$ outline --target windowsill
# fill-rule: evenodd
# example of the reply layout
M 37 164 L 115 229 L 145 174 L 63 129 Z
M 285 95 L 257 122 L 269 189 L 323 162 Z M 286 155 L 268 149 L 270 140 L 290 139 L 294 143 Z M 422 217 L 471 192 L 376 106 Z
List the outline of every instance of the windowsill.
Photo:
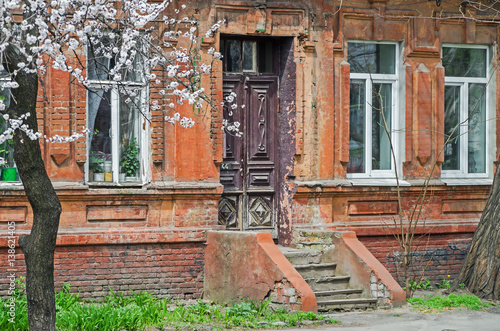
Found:
M 21 181 L 0 181 L 0 190 L 24 190 L 24 187 Z
M 493 181 L 493 179 L 487 178 L 441 178 L 441 181 L 445 183 L 446 185 L 451 186 L 456 186 L 475 185 L 492 185 Z
M 131 187 L 140 188 L 145 186 L 146 184 L 142 182 L 137 181 L 123 182 L 118 183 L 114 182 L 95 182 L 91 181 L 93 182 L 87 182 L 87 185 L 92 188 L 97 187 L 108 187 L 112 188 L 121 187 Z
M 305 181 L 293 181 L 297 186 L 312 187 L 320 186 L 323 187 L 336 187 L 341 186 L 345 187 L 352 186 L 359 186 L 374 187 L 378 186 L 395 187 L 397 186 L 397 182 L 395 178 L 348 178 L 346 179 L 327 180 Z M 417 187 L 426 185 L 433 186 L 458 186 L 477 185 L 475 186 L 484 185 L 492 185 L 493 179 L 477 178 L 442 178 L 440 179 L 432 179 L 428 182 L 424 179 L 417 179 L 399 180 L 399 186 L 404 187 Z
M 394 178 L 348 178 L 347 180 L 351 182 L 352 186 L 389 186 L 393 187 L 398 186 L 398 181 Z M 410 186 L 412 185 L 408 182 L 403 180 L 399 180 L 399 186 Z
M 212 182 L 190 181 L 164 181 L 159 180 L 151 182 L 151 188 L 162 190 L 179 189 L 219 189 L 223 185 L 218 182 Z

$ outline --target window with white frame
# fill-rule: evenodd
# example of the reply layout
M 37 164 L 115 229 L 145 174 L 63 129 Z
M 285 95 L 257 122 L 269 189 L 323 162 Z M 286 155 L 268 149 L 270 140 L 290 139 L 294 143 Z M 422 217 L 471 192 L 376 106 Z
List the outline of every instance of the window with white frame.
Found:
M 87 96 L 87 118 L 89 131 L 87 181 L 95 183 L 101 182 L 112 183 L 141 183 L 145 181 L 146 141 L 145 137 L 147 122 L 140 109 L 145 105 L 147 92 L 139 53 L 133 52 L 135 56 L 132 68 L 120 70 L 116 69 L 116 59 L 118 55 L 113 51 L 116 41 L 104 36 L 99 42 L 90 42 L 87 48 L 88 58 L 87 76 L 90 86 Z M 120 75 L 122 79 L 116 79 L 116 72 Z
M 363 42 L 348 42 L 347 56 L 350 67 L 350 89 L 349 162 L 347 166 L 348 177 L 353 178 L 375 178 L 394 177 L 396 165 L 391 150 L 391 144 L 396 152 L 398 147 L 395 131 L 398 125 L 398 59 L 398 45 L 394 43 L 385 43 Z
M 3 164 L 0 164 L 0 181 L 5 182 L 15 182 L 20 181 L 14 159 L 14 152 L 13 141 L 11 138 L 0 143 L 0 157 L 4 160 Z M 5 86 L 5 84 L 11 81 L 9 75 L 4 69 L 0 67 L 0 99 L 5 107 L 4 111 L 0 113 L 1 115 L 6 113 L 11 101 L 11 93 L 10 88 Z M 8 128 L 8 124 L 6 120 L 3 116 L 0 117 L 0 133 L 3 133 Z
M 442 62 L 445 69 L 444 124 L 445 141 L 444 152 L 444 161 L 442 165 L 442 176 L 446 178 L 475 177 L 487 177 L 490 170 L 488 166 L 488 146 L 489 142 L 488 135 L 488 98 L 490 94 L 488 90 L 489 78 L 489 54 L 488 47 L 480 46 L 442 46 Z

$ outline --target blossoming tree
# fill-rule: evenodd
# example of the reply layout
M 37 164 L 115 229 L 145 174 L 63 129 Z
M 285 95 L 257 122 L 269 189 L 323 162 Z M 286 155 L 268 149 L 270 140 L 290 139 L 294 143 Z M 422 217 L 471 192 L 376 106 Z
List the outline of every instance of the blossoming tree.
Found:
M 134 104 L 144 118 L 149 119 L 150 110 L 164 110 L 165 121 L 188 128 L 194 125 L 194 121 L 175 112 L 177 105 L 190 104 L 200 111 L 219 106 L 204 90 L 201 83 L 202 77 L 211 73 L 213 61 L 219 60 L 221 55 L 213 49 L 207 50 L 211 57 L 208 63 L 200 63 L 200 37 L 209 37 L 219 28 L 220 23 L 214 25 L 203 35 L 199 35 L 196 21 L 188 17 L 181 17 L 182 8 L 173 8 L 172 0 L 149 2 L 145 0 L 110 1 L 98 0 L 0 0 L 0 90 L 5 97 L 0 99 L 0 111 L 8 126 L 0 134 L 0 143 L 13 139 L 15 161 L 28 199 L 33 209 L 33 226 L 29 235 L 20 237 L 19 244 L 25 256 L 27 274 L 26 287 L 28 303 L 29 330 L 55 330 L 54 266 L 53 265 L 61 206 L 44 166 L 38 139 L 45 139 L 49 142 L 71 142 L 92 132 L 94 123 L 88 119 L 89 126 L 67 137 L 55 136 L 49 137 L 38 131 L 36 111 L 37 98 L 43 98 L 43 85 L 50 70 L 60 70 L 71 74 L 75 84 L 88 90 L 89 98 L 103 98 L 106 91 L 114 89 L 125 104 Z M 159 96 L 152 103 L 140 101 L 135 84 L 156 85 Z M 238 134 L 238 123 L 224 122 L 226 131 Z M 166 72 L 168 82 L 160 81 L 155 74 L 161 71 Z M 166 110 L 156 101 L 161 98 L 165 100 Z M 230 94 L 228 102 L 234 101 L 234 96 Z

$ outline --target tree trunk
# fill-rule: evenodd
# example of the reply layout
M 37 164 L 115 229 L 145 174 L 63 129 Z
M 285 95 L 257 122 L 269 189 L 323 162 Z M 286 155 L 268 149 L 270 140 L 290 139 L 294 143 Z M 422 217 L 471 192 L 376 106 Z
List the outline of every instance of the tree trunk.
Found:
M 481 298 L 496 300 L 500 300 L 500 172 L 497 170 L 486 205 L 474 235 L 471 246 L 465 260 L 459 275 L 454 285 L 454 289 L 460 284 L 464 284 L 471 292 Z
M 14 157 L 25 192 L 33 211 L 33 225 L 30 234 L 19 238 L 19 245 L 24 253 L 26 265 L 26 286 L 29 328 L 31 331 L 42 330 L 56 330 L 55 325 L 56 311 L 55 307 L 54 278 L 54 257 L 61 207 L 59 200 L 45 169 L 38 140 L 32 140 L 23 132 L 17 129 L 14 136 Z M 38 128 L 37 123 L 36 106 L 38 87 L 38 78 L 36 74 L 28 74 L 22 71 L 17 74 L 15 79 L 19 86 L 11 91 L 13 96 L 8 112 L 12 119 L 29 112 L 30 116 L 23 122 L 36 132 Z M 22 61 L 24 57 L 16 51 L 15 47 L 7 47 L 8 66 L 10 73 L 13 66 Z

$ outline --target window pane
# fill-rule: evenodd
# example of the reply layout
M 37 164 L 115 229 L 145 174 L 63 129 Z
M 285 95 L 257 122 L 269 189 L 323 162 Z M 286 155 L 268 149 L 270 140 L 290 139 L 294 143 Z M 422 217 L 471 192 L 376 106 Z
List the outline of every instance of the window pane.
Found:
M 366 88 L 364 80 L 351 80 L 350 85 L 350 121 L 349 144 L 349 162 L 347 166 L 347 171 L 350 173 L 361 173 L 365 172 L 365 122 L 366 102 L 365 98 Z
M 468 48 L 459 48 L 443 47 L 443 57 L 442 62 L 445 69 L 445 76 L 464 77 L 486 77 L 486 49 Z
M 372 170 L 391 170 L 391 153 L 390 140 L 386 130 L 391 131 L 392 88 L 391 84 L 373 84 L 372 101 Z
M 226 55 L 225 59 L 226 63 L 226 72 L 241 72 L 241 42 L 236 40 L 228 40 L 224 43 L 226 43 Z
M 89 118 L 89 128 L 91 133 L 90 142 L 89 169 L 93 175 L 89 177 L 89 181 L 111 181 L 112 144 L 110 131 L 111 127 L 111 90 L 106 91 L 102 90 L 97 90 L 94 92 L 89 92 L 88 100 Z
M 129 90 L 128 95 L 124 92 L 120 97 L 120 144 L 121 148 L 120 159 L 120 181 L 135 181 L 139 180 L 140 170 L 140 125 L 142 116 L 140 115 L 139 110 L 141 106 L 141 96 L 139 90 Z
M 0 156 L 5 162 L 5 167 L 14 167 L 15 163 L 13 156 L 14 150 L 12 138 L 11 140 L 7 140 L 0 144 Z M 6 80 L 0 80 L 0 100 L 2 100 L 4 105 L 6 106 L 6 110 L 0 114 L 5 113 L 10 104 L 10 88 L 3 88 L 1 84 L 8 81 Z M 5 119 L 0 115 L 0 133 L 2 133 L 7 129 L 8 125 Z M 2 76 L 2 72 L 0 70 L 0 77 Z M 1 166 L 0 171 L 1 173 Z
M 0 98 L 5 106 L 7 108 L 10 104 L 11 97 L 10 88 L 3 88 L 3 83 L 7 83 L 9 81 L 5 80 L 0 80 Z M 4 113 L 6 112 L 4 109 Z
M 256 70 L 256 42 L 244 41 L 243 44 L 243 71 L 246 72 L 255 72 Z
M 448 141 L 444 148 L 444 161 L 442 165 L 443 170 L 460 170 L 460 130 L 459 126 L 460 120 L 460 86 L 445 86 L 445 134 L 444 138 L 445 142 Z
M 112 50 L 119 48 L 121 41 L 118 37 L 112 39 L 107 36 L 105 36 L 97 40 L 97 37 L 91 37 L 87 48 L 88 58 L 87 76 L 89 80 L 115 80 L 115 77 L 110 76 L 110 70 L 114 68 L 120 54 Z M 120 73 L 120 81 L 128 81 L 139 82 L 143 80 L 143 74 L 145 71 L 141 54 L 147 51 L 137 43 L 136 46 L 129 50 L 129 56 L 130 62 L 127 61 L 121 68 Z
M 259 72 L 262 73 L 272 73 L 273 71 L 273 51 L 272 42 L 260 42 L 259 45 Z
M 122 77 L 122 81 L 137 82 L 142 82 L 144 79 L 143 75 L 146 71 L 146 68 L 144 66 L 143 54 L 146 54 L 147 50 L 142 46 L 137 46 L 137 49 L 132 50 L 131 58 L 132 64 L 128 67 L 121 70 Z
M 88 59 L 87 77 L 91 80 L 108 80 L 108 75 L 110 68 L 110 58 L 106 55 L 110 53 L 113 45 L 110 39 L 105 37 L 99 40 L 95 37 L 91 37 L 87 47 Z
M 468 114 L 469 118 L 468 131 L 468 173 L 486 173 L 486 107 L 485 98 L 486 84 L 470 84 L 469 86 L 469 110 Z
M 348 43 L 348 61 L 351 66 L 351 73 L 395 74 L 395 55 L 396 49 L 395 45 L 387 44 L 359 43 Z

